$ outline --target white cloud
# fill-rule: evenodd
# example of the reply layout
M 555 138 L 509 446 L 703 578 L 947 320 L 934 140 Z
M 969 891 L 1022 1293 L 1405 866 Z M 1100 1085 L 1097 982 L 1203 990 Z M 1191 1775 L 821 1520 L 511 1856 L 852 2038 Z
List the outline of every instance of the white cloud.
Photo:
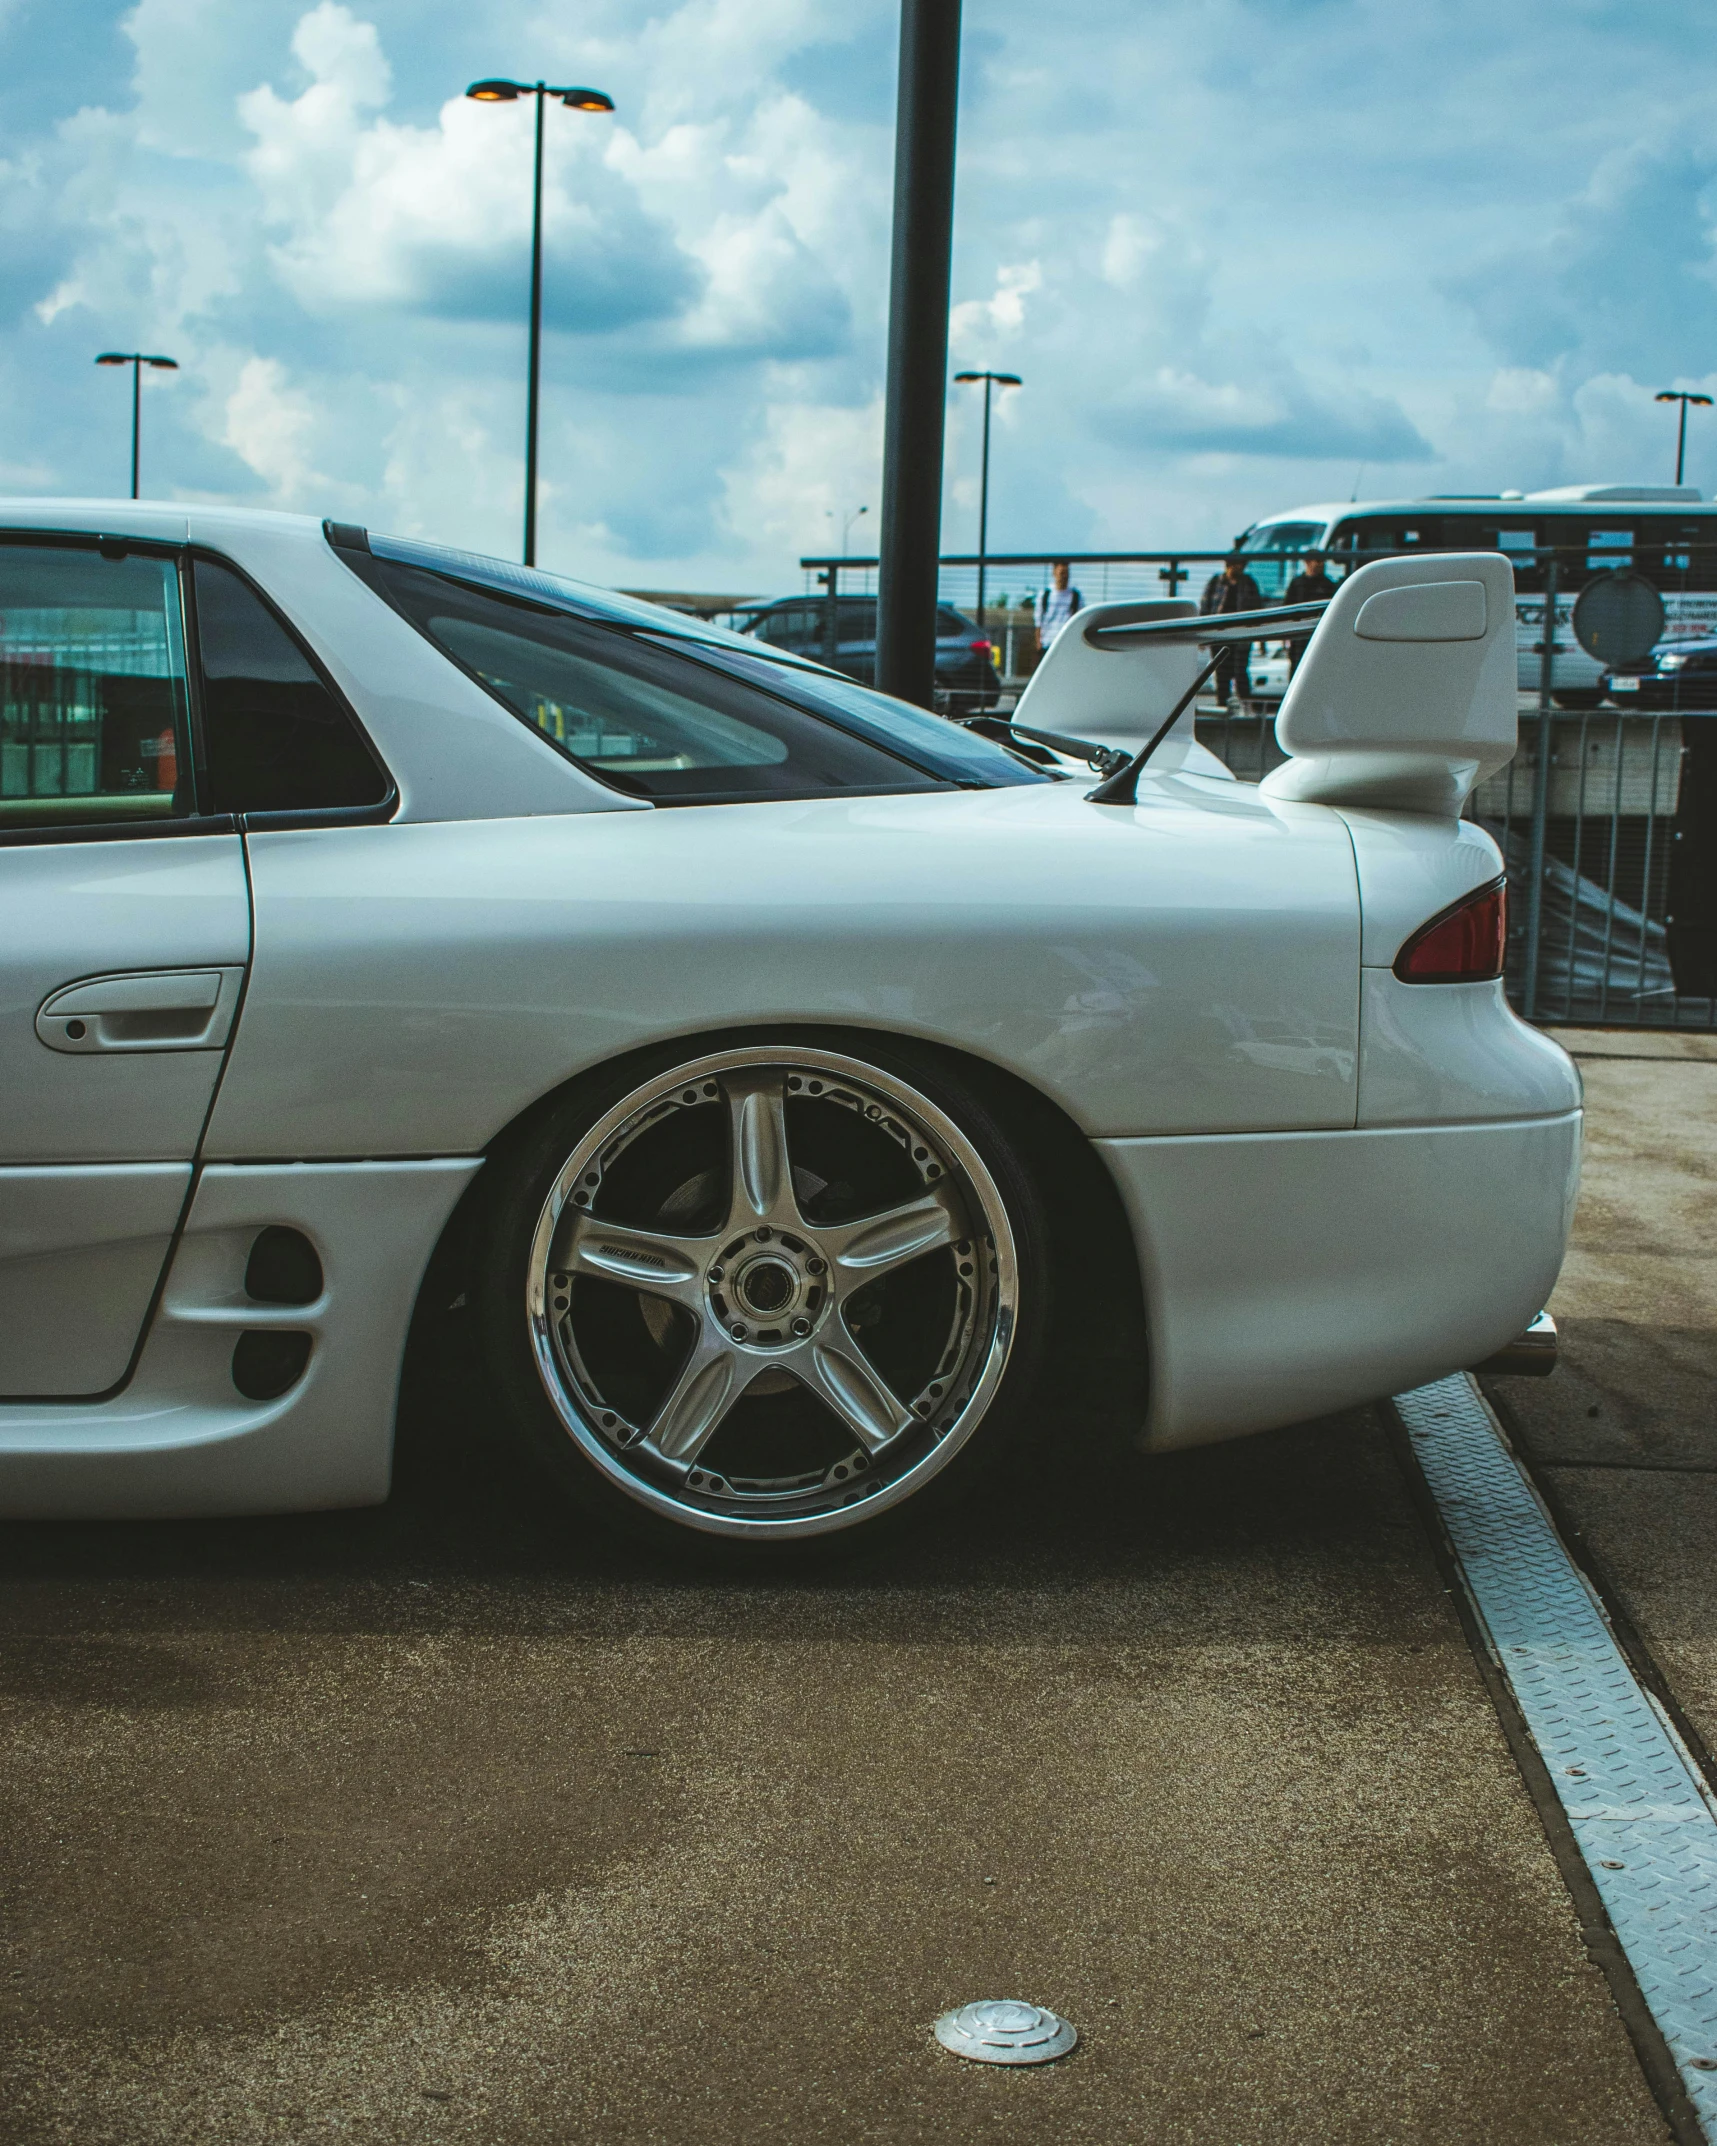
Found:
M 724 520 L 750 553 L 799 555 L 840 549 L 840 524 L 859 506 L 869 507 L 868 515 L 853 528 L 852 546 L 857 555 L 873 550 L 880 509 L 883 409 L 880 395 L 859 408 L 828 407 L 806 402 L 778 404 L 770 410 L 763 433 L 743 459 L 728 470 L 724 490 Z
M 1559 395 L 1558 382 L 1552 373 L 1529 368 L 1499 368 L 1493 376 L 1485 396 L 1486 408 L 1507 415 L 1540 415 L 1554 407 Z
M 613 119 L 547 112 L 543 555 L 601 579 L 791 587 L 798 550 L 825 547 L 831 510 L 879 502 L 879 426 L 892 180 L 893 1 L 589 0 L 576 12 L 512 0 L 81 0 L 80 33 L 0 159 L 0 464 L 68 492 L 115 482 L 124 417 L 88 363 L 104 344 L 169 349 L 185 367 L 145 408 L 147 471 L 188 496 L 278 499 L 509 551 L 517 545 L 531 110 L 477 107 L 457 93 L 470 76 L 510 63 L 611 90 Z M 997 548 L 1211 542 L 1296 496 L 1347 495 L 1356 462 L 1395 459 L 1391 481 L 1437 491 L 1668 474 L 1674 427 L 1651 390 L 1702 373 L 1717 342 L 1717 67 L 1691 0 L 1641 9 L 1449 0 L 1422 11 L 1340 0 L 1268 12 L 1254 0 L 1099 0 L 1046 28 L 1040 0 L 995 0 L 965 40 L 951 357 L 1021 371 L 1029 387 L 998 405 L 990 536 Z M 951 543 L 973 535 L 977 414 L 965 395 L 950 430 Z M 1694 414 L 1691 475 L 1711 488 L 1717 447 Z M 93 53 L 134 55 L 133 75 L 91 73 Z M 0 60 L 22 22 L 0 10 Z
M 290 385 L 284 368 L 278 360 L 252 356 L 244 362 L 223 406 L 222 438 L 266 484 L 272 503 L 286 507 L 298 506 L 314 491 L 326 491 L 329 482 L 312 464 L 310 449 L 317 418 L 309 394 Z
M 1145 265 L 1162 244 L 1160 231 L 1153 222 L 1132 212 L 1117 212 L 1110 220 L 1102 254 L 1101 269 L 1104 280 L 1117 288 L 1126 289 L 1137 281 Z
M 969 300 L 952 307 L 950 317 L 950 344 L 955 351 L 983 354 L 996 344 L 1016 339 L 1025 327 L 1027 298 L 1042 288 L 1044 279 L 1040 263 L 1036 259 L 997 267 L 994 293 L 988 300 Z

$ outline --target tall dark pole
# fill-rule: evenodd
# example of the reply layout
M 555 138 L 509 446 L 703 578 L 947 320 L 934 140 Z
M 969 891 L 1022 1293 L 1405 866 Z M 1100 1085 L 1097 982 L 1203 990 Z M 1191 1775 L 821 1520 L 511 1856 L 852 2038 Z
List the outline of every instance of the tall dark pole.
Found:
M 541 328 L 543 179 L 545 98 L 552 97 L 574 111 L 612 113 L 613 101 L 602 91 L 582 87 L 557 87 L 540 80 L 534 83 L 516 83 L 504 78 L 490 78 L 470 85 L 465 95 L 481 103 L 512 103 L 524 95 L 535 99 L 532 237 L 525 475 L 523 564 L 534 567 L 536 550 L 539 387 Z
M 877 623 L 877 684 L 882 690 L 925 706 L 933 705 L 960 26 L 960 0 L 902 0 Z
M 982 382 L 984 387 L 977 584 L 977 619 L 981 630 L 984 624 L 987 553 L 987 507 L 991 427 L 991 398 L 993 386 L 1022 386 L 1019 375 L 986 371 L 962 371 L 954 376 L 957 383 Z
M 131 499 L 136 500 L 140 495 L 140 382 L 142 365 L 147 364 L 153 369 L 178 370 L 177 361 L 162 354 L 104 352 L 94 360 L 100 366 L 130 365 L 133 370 L 131 445 Z
M 984 624 L 987 539 L 987 504 L 989 471 L 992 377 L 986 375 L 984 382 L 980 499 L 979 555 L 977 573 L 977 621 L 982 634 Z
M 1689 404 L 1705 407 L 1713 406 L 1713 397 L 1689 391 L 1659 391 L 1654 398 L 1658 403 L 1675 402 L 1680 404 L 1675 482 L 1678 487 L 1682 484 L 1684 468 L 1687 414 Z
M 535 84 L 535 153 L 533 191 L 532 246 L 526 440 L 523 564 L 534 567 L 536 555 L 536 530 L 542 266 L 542 217 L 545 83 Z

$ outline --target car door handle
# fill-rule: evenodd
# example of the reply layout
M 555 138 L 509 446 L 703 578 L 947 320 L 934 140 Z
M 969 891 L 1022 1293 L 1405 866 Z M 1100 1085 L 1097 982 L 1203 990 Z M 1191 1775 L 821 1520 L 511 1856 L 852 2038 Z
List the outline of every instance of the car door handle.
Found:
M 52 1050 L 75 1054 L 122 1051 L 212 1050 L 223 1047 L 229 1037 L 243 975 L 241 967 L 127 973 L 91 978 L 63 987 L 49 996 L 39 1009 L 34 1023 L 39 1039 Z

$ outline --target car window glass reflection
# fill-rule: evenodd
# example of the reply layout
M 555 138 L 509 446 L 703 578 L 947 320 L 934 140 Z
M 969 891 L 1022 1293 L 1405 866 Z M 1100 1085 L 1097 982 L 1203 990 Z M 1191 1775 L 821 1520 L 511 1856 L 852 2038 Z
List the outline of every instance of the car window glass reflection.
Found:
M 165 557 L 132 554 L 105 558 L 93 547 L 19 545 L 0 547 L 0 831 L 180 817 L 191 809 L 185 734 L 185 664 L 176 567 Z
M 509 709 L 579 763 L 623 790 L 665 803 L 737 802 L 749 797 L 807 797 L 838 790 L 884 792 L 939 787 L 938 777 L 883 740 L 872 741 L 709 668 L 704 643 L 660 643 L 531 600 L 376 556 L 369 575 L 413 624 Z
M 389 783 L 348 716 L 292 635 L 235 571 L 202 557 L 195 563 L 196 614 L 204 685 L 204 713 L 209 759 L 209 809 L 218 813 L 351 809 L 382 803 Z
M 789 751 L 782 738 L 695 701 L 661 681 L 596 664 L 538 640 L 443 612 L 429 618 L 429 630 L 503 700 L 580 759 L 602 762 L 631 776 L 705 768 L 779 766 Z

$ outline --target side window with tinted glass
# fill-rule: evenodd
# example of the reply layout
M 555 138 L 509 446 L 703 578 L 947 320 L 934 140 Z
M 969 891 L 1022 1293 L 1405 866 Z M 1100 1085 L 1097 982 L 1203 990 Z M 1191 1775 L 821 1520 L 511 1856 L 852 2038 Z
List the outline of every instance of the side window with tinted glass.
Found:
M 250 586 L 233 569 L 200 557 L 194 564 L 197 633 L 201 659 L 209 792 L 204 809 L 221 813 L 349 809 L 381 804 L 390 785 L 349 715 L 292 634 Z
M 0 545 L 0 832 L 115 822 L 147 824 L 188 814 L 191 806 L 186 729 L 186 674 L 177 568 L 171 557 L 128 552 L 112 558 L 91 545 Z

